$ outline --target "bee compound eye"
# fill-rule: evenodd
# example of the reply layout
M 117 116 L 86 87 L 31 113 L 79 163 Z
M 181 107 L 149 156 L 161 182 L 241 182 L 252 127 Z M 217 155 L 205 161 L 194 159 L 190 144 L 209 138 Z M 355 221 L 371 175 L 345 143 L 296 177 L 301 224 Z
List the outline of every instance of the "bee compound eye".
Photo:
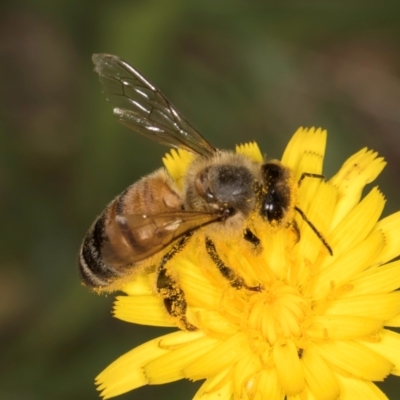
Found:
M 270 222 L 275 221 L 279 221 L 283 218 L 284 214 L 284 210 L 280 203 L 275 199 L 268 199 L 264 202 L 263 206 L 262 213 Z
M 284 217 L 285 211 L 280 197 L 278 193 L 273 190 L 266 197 L 263 203 L 261 212 L 263 216 L 267 218 L 269 222 L 275 221 L 279 221 Z

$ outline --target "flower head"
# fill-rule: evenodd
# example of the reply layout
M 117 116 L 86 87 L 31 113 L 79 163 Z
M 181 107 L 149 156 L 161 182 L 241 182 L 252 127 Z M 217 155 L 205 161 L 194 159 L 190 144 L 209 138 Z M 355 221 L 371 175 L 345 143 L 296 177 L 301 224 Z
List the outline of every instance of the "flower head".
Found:
M 173 273 L 185 295 L 187 320 L 195 327 L 195 331 L 180 330 L 150 341 L 123 355 L 102 372 L 95 380 L 103 398 L 109 398 L 147 384 L 160 384 L 182 379 L 205 380 L 194 399 L 306 399 L 382 399 L 387 398 L 373 382 L 382 380 L 389 374 L 400 375 L 400 335 L 387 328 L 400 327 L 400 261 L 389 262 L 400 254 L 400 212 L 380 220 L 385 200 L 378 188 L 374 187 L 362 198 L 362 189 L 379 175 L 386 163 L 373 152 L 363 149 L 348 159 L 335 176 L 328 180 L 320 179 L 325 151 L 326 131 L 299 129 L 288 145 L 280 162 L 291 172 L 286 182 L 290 189 L 293 202 L 282 223 L 271 223 L 256 213 L 249 216 L 247 225 L 260 242 L 255 251 L 254 245 L 238 243 L 236 235 L 212 238 L 218 249 L 218 256 L 247 283 L 239 289 L 223 277 L 213 261 L 203 253 L 201 229 L 184 251 L 173 259 Z M 155 272 L 146 272 L 120 287 L 126 295 L 117 297 L 114 312 L 116 317 L 129 322 L 158 326 L 177 326 L 177 322 L 166 312 L 163 302 L 154 289 Z M 166 156 L 163 163 L 179 187 L 193 156 L 179 149 Z M 261 164 L 263 159 L 257 145 L 253 143 L 236 147 L 236 151 Z

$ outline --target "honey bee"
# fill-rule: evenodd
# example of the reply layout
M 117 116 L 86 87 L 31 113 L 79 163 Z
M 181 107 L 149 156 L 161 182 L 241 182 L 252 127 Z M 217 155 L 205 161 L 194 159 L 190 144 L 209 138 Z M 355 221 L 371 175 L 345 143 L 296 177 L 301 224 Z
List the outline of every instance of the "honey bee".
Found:
M 130 186 L 112 201 L 89 229 L 80 250 L 79 266 L 83 283 L 90 288 L 101 291 L 113 290 L 115 282 L 149 265 L 156 263 L 157 275 L 156 286 L 169 314 L 177 319 L 183 329 L 192 330 L 196 328 L 186 320 L 186 296 L 167 267 L 172 258 L 188 244 L 194 232 L 206 226 L 208 232 L 217 232 L 222 235 L 233 231 L 256 248 L 260 245 L 260 240 L 246 225 L 247 216 L 256 211 L 264 220 L 274 224 L 295 223 L 287 220 L 289 210 L 296 210 L 318 236 L 331 255 L 331 248 L 319 232 L 296 205 L 291 189 L 291 171 L 275 160 L 258 163 L 241 154 L 216 149 L 191 126 L 161 92 L 135 69 L 117 56 L 106 54 L 94 54 L 93 59 L 94 65 L 107 96 L 115 104 L 114 113 L 121 123 L 135 131 L 161 144 L 185 150 L 195 155 L 184 178 L 183 187 L 179 188 L 163 167 Z M 263 287 L 247 285 L 234 269 L 224 264 L 210 235 L 205 234 L 204 243 L 206 252 L 222 275 L 234 288 L 260 291 Z M 303 174 L 301 181 L 305 176 L 322 177 L 313 174 Z

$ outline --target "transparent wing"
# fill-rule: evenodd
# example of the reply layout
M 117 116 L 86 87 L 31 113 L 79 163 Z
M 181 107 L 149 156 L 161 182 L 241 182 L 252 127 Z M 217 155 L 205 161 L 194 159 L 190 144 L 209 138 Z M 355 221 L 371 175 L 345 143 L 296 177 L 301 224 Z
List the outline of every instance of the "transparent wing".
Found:
M 116 106 L 114 113 L 122 124 L 147 137 L 159 143 L 172 147 L 180 148 L 205 157 L 210 157 L 217 150 L 201 136 L 183 117 L 161 92 L 154 86 L 135 69 L 130 65 L 116 56 L 107 54 L 95 54 L 91 57 L 95 66 L 95 71 L 99 74 L 100 80 L 110 101 Z
M 122 234 L 129 245 L 131 250 L 129 253 L 129 263 L 134 263 L 145 259 L 157 253 L 180 237 L 203 226 L 223 218 L 222 214 L 216 213 L 190 212 L 170 212 L 152 215 L 142 215 L 136 214 L 124 216 L 118 215 L 112 223 L 117 227 Z M 102 254 L 106 262 L 114 261 L 115 249 L 106 247 L 113 244 L 105 242 L 103 247 Z

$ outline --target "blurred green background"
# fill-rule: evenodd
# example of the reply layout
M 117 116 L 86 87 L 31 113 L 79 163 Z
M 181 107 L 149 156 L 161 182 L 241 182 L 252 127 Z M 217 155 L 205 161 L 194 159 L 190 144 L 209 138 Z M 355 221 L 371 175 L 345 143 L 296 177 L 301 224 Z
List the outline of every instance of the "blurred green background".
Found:
M 92 52 L 105 52 L 116 54 L 133 64 L 163 91 L 194 126 L 217 147 L 231 148 L 235 143 L 256 140 L 269 157 L 280 157 L 286 143 L 298 126 L 322 126 L 329 131 L 326 176 L 332 175 L 347 157 L 364 146 L 374 148 L 390 162 L 378 182 L 389 200 L 385 214 L 399 209 L 400 188 L 400 1 L 352 1 L 192 1 L 173 0 L 135 1 L 19 0 L 0 6 L 0 209 L 2 225 L 0 247 L 0 399 L 98 399 L 92 379 L 115 358 L 144 341 L 168 331 L 131 325 L 111 318 L 112 296 L 97 296 L 80 286 L 77 267 L 77 255 L 81 240 L 95 217 L 114 196 L 140 177 L 159 167 L 166 149 L 129 131 L 114 120 L 91 63 Z M 158 387 L 144 387 L 119 398 L 191 399 L 199 383 L 180 382 Z M 398 379 L 388 379 L 383 386 L 390 399 L 397 399 L 400 387 Z

